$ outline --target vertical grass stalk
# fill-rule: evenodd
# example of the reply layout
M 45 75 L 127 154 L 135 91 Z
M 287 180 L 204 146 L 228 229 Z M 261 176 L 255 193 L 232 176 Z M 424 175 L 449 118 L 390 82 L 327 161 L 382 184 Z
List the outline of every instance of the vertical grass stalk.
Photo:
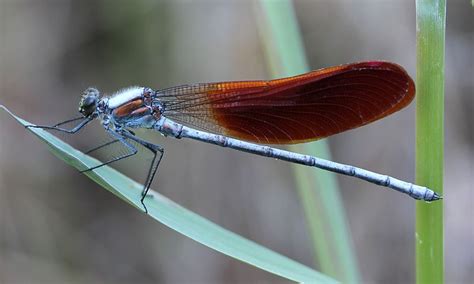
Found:
M 301 200 L 312 241 L 314 251 L 315 261 L 319 263 L 321 271 L 345 283 L 353 283 L 360 282 L 360 278 L 342 203 L 335 174 L 296 165 L 293 165 L 297 190 Z M 263 12 L 258 15 L 261 36 L 264 44 L 269 69 L 273 77 L 285 77 L 300 74 L 309 71 L 302 41 L 292 3 L 287 0 L 281 1 L 261 0 L 259 8 Z M 291 150 L 321 157 L 330 160 L 330 151 L 325 141 L 319 141 L 300 145 L 291 146 Z
M 416 183 L 426 185 L 442 195 L 443 194 L 444 101 L 444 75 L 445 31 L 446 8 L 444 0 L 416 0 L 417 49 L 417 103 L 416 126 Z M 444 268 L 443 263 L 443 202 L 427 203 L 417 201 L 416 212 L 416 283 L 443 283 Z

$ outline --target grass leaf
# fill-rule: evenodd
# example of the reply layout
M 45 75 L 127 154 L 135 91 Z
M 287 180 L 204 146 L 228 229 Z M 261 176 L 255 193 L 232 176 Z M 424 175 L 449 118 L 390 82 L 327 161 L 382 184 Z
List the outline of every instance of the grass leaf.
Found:
M 150 190 L 152 197 L 147 197 L 145 202 L 149 212 L 149 216 L 172 229 L 208 247 L 239 260 L 266 271 L 297 282 L 326 283 L 336 283 L 336 281 L 308 267 L 255 243 L 221 227 L 183 207 L 156 192 Z M 140 210 L 144 211 L 140 202 L 140 198 L 143 185 L 136 182 L 110 167 L 104 166 L 93 171 L 87 172 L 87 176 L 118 197 Z M 53 135 L 41 129 L 33 128 L 27 128 L 49 146 L 50 151 L 60 159 L 79 170 L 83 170 L 99 164 L 99 161 L 75 149 Z M 0 108 L 6 111 L 20 123 L 24 126 L 31 124 L 16 116 L 0 104 Z
M 444 156 L 444 84 L 445 52 L 446 12 L 446 2 L 442 0 L 416 0 L 417 55 L 417 80 L 416 85 L 417 93 L 416 102 L 417 106 L 416 121 L 416 183 L 428 186 L 443 196 Z M 443 202 L 429 203 L 417 202 L 416 207 L 416 283 L 444 283 L 443 210 Z
M 295 187 L 299 195 L 304 212 L 313 250 L 314 257 L 322 272 L 343 282 L 360 283 L 360 275 L 348 225 L 344 208 L 335 174 L 327 171 L 317 170 L 313 168 L 292 164 L 295 177 Z M 306 58 L 306 54 L 292 2 L 288 0 L 282 1 L 260 0 L 261 14 L 258 18 L 261 30 L 260 34 L 264 45 L 264 50 L 271 73 L 275 78 L 293 76 L 310 71 Z M 330 148 L 324 139 L 319 141 L 290 146 L 288 150 L 331 160 Z

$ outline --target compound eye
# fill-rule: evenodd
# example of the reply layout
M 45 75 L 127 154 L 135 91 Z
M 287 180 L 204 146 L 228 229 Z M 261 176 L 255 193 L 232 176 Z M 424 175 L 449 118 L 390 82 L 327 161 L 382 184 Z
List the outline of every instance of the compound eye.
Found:
M 99 96 L 99 92 L 97 89 L 93 88 L 89 88 L 85 90 L 81 100 L 79 104 L 79 112 L 83 114 L 86 117 L 90 116 L 95 111 L 97 104 Z
M 96 100 L 96 98 L 91 96 L 89 96 L 85 98 L 83 104 L 83 108 L 89 108 L 95 104 Z

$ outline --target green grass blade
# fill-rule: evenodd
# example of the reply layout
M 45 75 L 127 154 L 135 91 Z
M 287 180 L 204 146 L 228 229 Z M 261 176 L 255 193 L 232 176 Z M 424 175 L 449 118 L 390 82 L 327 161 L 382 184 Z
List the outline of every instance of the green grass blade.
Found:
M 147 197 L 146 202 L 150 217 L 178 232 L 210 248 L 261 269 L 288 279 L 299 282 L 324 283 L 336 283 L 336 281 L 314 270 L 229 231 L 184 208 L 156 192 L 152 192 L 152 197 Z M 120 198 L 143 212 L 140 200 L 142 185 L 132 180 L 110 167 L 105 166 L 85 174 L 90 178 Z M 60 159 L 79 170 L 83 170 L 101 163 L 97 160 L 84 154 L 42 129 L 27 128 L 49 146 L 50 151 Z M 0 106 L 24 126 L 31 124 L 16 116 L 4 107 Z
M 446 11 L 445 1 L 429 0 L 416 0 L 417 49 L 417 77 L 416 152 L 416 183 L 425 185 L 443 196 L 444 116 L 444 66 Z M 416 283 L 443 283 L 444 268 L 443 263 L 443 202 L 427 203 L 417 201 L 416 210 Z
M 311 236 L 315 259 L 320 265 L 321 271 L 344 282 L 353 283 L 361 282 L 348 228 L 335 174 L 300 166 L 294 164 L 294 169 L 296 185 L 305 213 L 306 219 Z M 304 49 L 293 7 L 290 1 L 272 1 L 260 0 L 263 16 L 260 20 L 261 33 L 265 47 L 265 52 L 271 73 L 275 77 L 282 77 L 296 75 L 309 71 Z M 292 151 L 301 152 L 327 159 L 331 159 L 329 148 L 325 141 L 319 141 L 290 147 Z

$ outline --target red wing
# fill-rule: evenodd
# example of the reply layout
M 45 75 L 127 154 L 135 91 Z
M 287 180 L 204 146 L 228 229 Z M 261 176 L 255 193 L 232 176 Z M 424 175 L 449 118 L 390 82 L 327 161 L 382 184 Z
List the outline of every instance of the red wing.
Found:
M 321 69 L 297 76 L 269 81 L 254 81 L 226 82 L 181 86 L 159 91 L 157 99 L 164 103 L 165 111 L 163 115 L 179 122 L 221 134 L 253 142 L 268 144 L 292 144 L 315 140 L 361 126 L 386 116 L 403 108 L 411 102 L 415 94 L 414 83 L 404 69 L 398 65 L 386 62 L 364 62 Z

